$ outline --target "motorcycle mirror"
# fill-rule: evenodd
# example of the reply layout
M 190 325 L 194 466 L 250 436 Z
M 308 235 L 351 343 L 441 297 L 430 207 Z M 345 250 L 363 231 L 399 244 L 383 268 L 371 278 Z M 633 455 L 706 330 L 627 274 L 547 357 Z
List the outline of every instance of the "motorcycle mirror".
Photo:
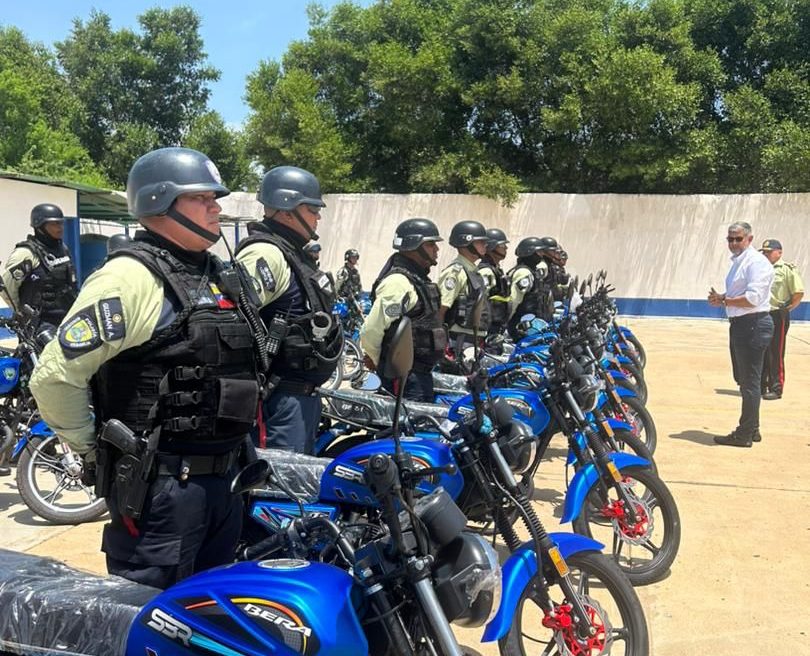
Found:
M 269 469 L 269 465 L 267 461 L 259 459 L 247 465 L 237 473 L 231 483 L 230 489 L 232 494 L 242 493 L 264 484 L 267 479 Z
M 578 275 L 574 277 L 572 282 L 574 290 L 575 288 L 576 290 L 579 286 L 579 279 Z
M 581 285 L 579 289 L 579 295 L 584 297 L 586 289 L 587 281 L 583 280 Z
M 397 326 L 384 359 L 382 371 L 382 377 L 393 380 L 405 379 L 413 366 L 413 333 L 410 319 L 402 315 Z
M 593 273 L 590 273 L 588 278 L 587 280 L 589 288 L 592 284 L 593 280 Z
M 351 383 L 352 388 L 362 391 L 375 392 L 379 390 L 382 385 L 380 377 L 376 374 L 372 372 L 368 372 L 364 375 Z
M 577 280 L 576 278 L 569 284 L 567 298 L 569 302 L 572 300 L 575 294 L 577 286 Z

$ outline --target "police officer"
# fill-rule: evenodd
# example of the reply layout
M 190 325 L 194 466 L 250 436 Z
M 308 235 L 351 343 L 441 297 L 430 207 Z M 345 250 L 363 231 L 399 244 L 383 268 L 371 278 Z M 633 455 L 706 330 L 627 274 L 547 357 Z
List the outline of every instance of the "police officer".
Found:
M 486 284 L 477 267 L 477 262 L 486 252 L 489 239 L 485 227 L 478 221 L 461 221 L 453 226 L 449 239 L 450 245 L 457 249 L 458 255 L 440 274 L 438 282 L 441 295 L 441 306 L 439 318 L 449 326 L 448 331 L 452 347 L 471 343 L 474 328 L 471 324 L 473 307 L 479 293 L 487 294 Z M 478 335 L 486 336 L 489 324 L 489 312 L 487 308 L 482 315 L 481 325 L 477 326 Z
M 331 313 L 335 298 L 333 281 L 304 250 L 309 240 L 318 241 L 316 230 L 324 203 L 317 178 L 308 171 L 293 166 L 280 166 L 267 171 L 256 198 L 264 206 L 264 221 L 248 225 L 249 236 L 240 242 L 236 252 L 237 258 L 254 278 L 260 296 L 261 316 L 268 330 L 273 358 L 267 396 L 263 404 L 263 419 L 266 426 L 266 445 L 300 452 L 312 453 L 322 405 L 315 388 L 328 380 L 338 365 L 343 345 L 342 329 Z
M 516 328 L 522 316 L 529 314 L 546 319 L 550 319 L 546 310 L 546 298 L 550 287 L 548 279 L 548 264 L 544 258 L 544 254 L 551 249 L 556 248 L 556 241 L 551 238 L 526 237 L 518 243 L 515 252 L 518 264 L 509 272 L 510 280 L 510 315 L 507 326 L 510 335 L 515 341 L 521 337 Z
M 311 241 L 304 246 L 304 251 L 310 258 L 314 263 L 317 267 L 319 265 L 322 248 L 320 244 L 316 241 Z
M 130 212 L 143 226 L 130 242 L 111 252 L 102 267 L 88 278 L 54 339 L 46 346 L 30 383 L 43 418 L 81 456 L 89 469 L 99 453 L 97 491 L 107 499 L 112 523 L 105 526 L 102 544 L 110 573 L 162 589 L 194 573 L 231 561 L 241 528 L 242 509 L 240 496 L 229 493 L 230 482 L 237 469 L 238 452 L 255 420 L 259 394 L 254 348 L 254 333 L 242 315 L 256 310 L 239 301 L 240 288 L 233 271 L 207 250 L 220 238 L 218 198 L 228 194 L 215 165 L 204 154 L 187 148 L 164 148 L 142 155 L 130 169 L 126 190 Z M 120 421 L 145 441 L 119 439 L 122 452 L 96 440 L 96 429 L 112 418 Z M 93 414 L 88 407 L 88 382 L 92 390 Z
M 563 256 L 564 250 L 554 238 L 549 237 L 541 239 L 545 241 L 546 247 L 542 252 L 543 258 L 547 265 L 548 271 L 547 282 L 552 293 L 555 301 L 562 301 L 567 296 L 567 289 L 571 278 L 565 269 L 565 262 L 567 262 L 567 252 L 564 261 Z
M 2 276 L 10 305 L 19 311 L 26 304 L 40 312 L 40 321 L 58 326 L 77 296 L 76 274 L 67 247 L 63 244 L 64 226 L 63 212 L 57 205 L 46 203 L 34 206 L 30 214 L 30 223 L 34 233 L 18 244 L 7 260 Z
M 770 314 L 774 323 L 774 335 L 765 354 L 762 375 L 762 399 L 773 400 L 781 398 L 784 386 L 785 371 L 784 364 L 786 337 L 790 324 L 790 312 L 799 305 L 804 295 L 803 281 L 795 265 L 782 260 L 782 245 L 777 239 L 766 239 L 759 250 L 774 266 L 774 278 L 770 296 Z
M 371 296 L 373 305 L 361 331 L 361 344 L 365 352 L 365 366 L 374 371 L 384 356 L 403 311 L 411 319 L 414 341 L 414 364 L 405 384 L 404 397 L 416 401 L 432 402 L 434 394 L 431 370 L 442 356 L 446 345 L 446 334 L 439 318 L 440 298 L 438 287 L 428 278 L 430 269 L 437 264 L 439 248 L 438 242 L 443 241 L 435 224 L 425 218 L 413 218 L 400 223 L 396 230 L 393 247 L 396 252 L 386 263 L 372 287 Z M 383 385 L 393 393 L 393 380 L 382 378 Z
M 343 298 L 358 298 L 362 292 L 362 285 L 359 271 L 357 267 L 359 259 L 359 252 L 355 249 L 348 249 L 344 255 L 344 264 L 338 271 L 336 275 L 337 287 L 337 296 Z
M 509 280 L 500 265 L 505 258 L 507 253 L 509 241 L 502 230 L 495 228 L 486 230 L 488 238 L 486 253 L 478 264 L 478 268 L 488 291 L 491 315 L 489 330 L 489 335 L 499 335 L 505 330 L 509 314 Z

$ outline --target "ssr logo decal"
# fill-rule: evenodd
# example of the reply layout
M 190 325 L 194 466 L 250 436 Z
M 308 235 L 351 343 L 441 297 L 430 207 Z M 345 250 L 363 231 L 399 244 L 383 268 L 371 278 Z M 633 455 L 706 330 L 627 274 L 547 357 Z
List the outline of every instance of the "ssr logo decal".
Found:
M 189 626 L 178 620 L 159 608 L 154 608 L 151 613 L 150 619 L 146 624 L 150 628 L 172 640 L 177 641 L 188 647 L 192 636 L 192 631 Z
M 231 601 L 246 615 L 276 638 L 282 640 L 285 646 L 297 653 L 307 656 L 317 653 L 319 646 L 319 642 L 315 636 L 311 627 L 307 626 L 297 613 L 289 607 L 274 601 L 257 598 L 232 598 Z
M 339 478 L 350 481 L 364 484 L 363 473 L 341 464 L 336 464 L 332 472 L 333 475 Z

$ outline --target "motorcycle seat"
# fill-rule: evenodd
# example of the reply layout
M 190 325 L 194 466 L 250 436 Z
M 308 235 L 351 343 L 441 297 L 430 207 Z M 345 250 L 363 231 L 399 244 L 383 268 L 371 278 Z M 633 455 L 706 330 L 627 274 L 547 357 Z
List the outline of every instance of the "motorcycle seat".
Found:
M 0 549 L 0 651 L 16 654 L 45 654 L 68 653 L 75 656 L 107 654 L 111 656 L 124 655 L 130 627 L 141 607 L 162 591 L 115 576 L 100 576 L 79 571 L 53 559 Z
M 278 477 L 293 494 L 305 503 L 317 501 L 320 494 L 320 484 L 321 478 L 327 466 L 333 461 L 329 458 L 321 458 L 279 449 L 257 449 L 257 455 L 271 464 Z M 252 490 L 253 495 L 263 498 L 286 499 L 290 496 L 271 482 L 267 487 Z
M 392 426 L 396 402 L 394 398 L 365 391 L 340 389 L 327 392 L 322 390 L 322 395 L 325 402 L 324 414 L 334 419 L 345 421 L 368 428 L 386 428 Z M 448 407 L 438 404 L 403 401 L 401 419 L 408 414 L 426 414 L 440 418 L 447 417 Z

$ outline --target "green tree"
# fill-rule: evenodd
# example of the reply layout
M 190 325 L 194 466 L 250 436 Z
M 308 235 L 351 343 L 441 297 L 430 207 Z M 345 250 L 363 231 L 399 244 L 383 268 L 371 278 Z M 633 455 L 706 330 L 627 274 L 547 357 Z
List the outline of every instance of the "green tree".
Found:
M 251 166 L 251 161 L 247 155 L 244 135 L 240 132 L 227 127 L 218 112 L 210 111 L 200 116 L 192 123 L 188 134 L 183 141 L 183 145 L 201 151 L 208 155 L 217 166 L 226 186 L 232 190 L 255 190 L 259 181 L 257 173 Z

